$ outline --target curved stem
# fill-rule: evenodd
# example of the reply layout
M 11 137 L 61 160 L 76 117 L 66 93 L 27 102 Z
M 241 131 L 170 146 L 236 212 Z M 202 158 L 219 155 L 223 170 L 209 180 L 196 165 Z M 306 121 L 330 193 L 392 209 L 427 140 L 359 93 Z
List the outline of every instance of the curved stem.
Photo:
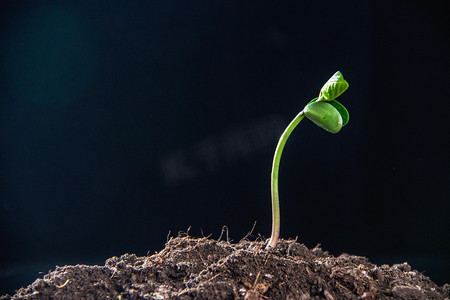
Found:
M 303 109 L 291 122 L 287 127 L 281 136 L 275 151 L 272 168 L 271 179 L 271 186 L 272 208 L 272 230 L 271 237 L 267 246 L 266 245 L 266 249 L 276 246 L 279 238 L 280 228 L 280 216 L 279 201 L 278 182 L 278 178 L 281 155 L 284 148 L 285 144 L 291 133 L 299 123 L 304 117 Z

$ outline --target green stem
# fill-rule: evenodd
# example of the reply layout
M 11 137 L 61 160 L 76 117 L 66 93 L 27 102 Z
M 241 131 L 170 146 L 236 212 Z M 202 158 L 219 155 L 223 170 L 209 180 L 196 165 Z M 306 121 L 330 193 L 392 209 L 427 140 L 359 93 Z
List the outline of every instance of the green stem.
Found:
M 281 136 L 275 151 L 272 168 L 271 179 L 271 185 L 272 207 L 272 230 L 271 237 L 267 246 L 266 245 L 266 249 L 276 246 L 279 238 L 280 228 L 280 214 L 279 203 L 278 180 L 279 169 L 282 152 L 284 148 L 285 144 L 291 133 L 299 123 L 304 117 L 303 109 L 291 122 L 287 127 Z

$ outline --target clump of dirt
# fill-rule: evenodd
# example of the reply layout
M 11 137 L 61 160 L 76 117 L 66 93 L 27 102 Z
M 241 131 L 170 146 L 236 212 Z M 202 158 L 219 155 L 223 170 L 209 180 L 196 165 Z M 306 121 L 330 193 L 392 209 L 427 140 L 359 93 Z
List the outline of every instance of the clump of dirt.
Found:
M 104 266 L 94 266 L 82 265 L 58 267 L 30 285 L 17 291 L 16 295 L 0 297 L 2 299 L 178 299 L 318 299 L 450 299 L 450 285 L 438 286 L 420 272 L 414 270 L 406 263 L 391 266 L 385 265 L 378 266 L 369 262 L 367 258 L 345 254 L 335 257 L 330 255 L 318 247 L 311 249 L 295 241 L 281 240 L 275 249 L 264 250 L 264 242 L 243 240 L 236 244 L 204 238 L 178 237 L 169 240 L 163 250 L 151 256 L 138 257 L 134 253 L 108 259 Z

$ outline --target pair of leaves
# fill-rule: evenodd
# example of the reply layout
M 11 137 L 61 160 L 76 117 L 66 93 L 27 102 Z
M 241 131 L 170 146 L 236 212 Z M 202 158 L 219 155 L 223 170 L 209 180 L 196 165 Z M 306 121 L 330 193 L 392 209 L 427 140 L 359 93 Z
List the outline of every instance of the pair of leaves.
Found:
M 338 71 L 328 80 L 322 88 L 318 97 L 309 102 L 307 106 L 304 109 L 305 116 L 320 127 L 332 133 L 336 133 L 340 131 L 342 127 L 348 123 L 349 119 L 349 114 L 346 108 L 342 104 L 335 100 L 339 96 L 347 89 L 349 85 L 344 79 L 340 71 Z

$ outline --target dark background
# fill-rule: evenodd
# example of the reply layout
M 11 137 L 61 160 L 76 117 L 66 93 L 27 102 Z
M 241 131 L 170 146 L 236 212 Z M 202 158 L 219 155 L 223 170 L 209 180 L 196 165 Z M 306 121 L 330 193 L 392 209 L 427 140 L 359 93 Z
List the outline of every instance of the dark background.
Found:
M 190 228 L 190 235 L 219 237 L 223 224 L 228 226 L 230 238 L 238 242 L 255 225 L 253 237 L 271 235 L 270 172 L 273 152 L 280 133 L 337 69 L 341 71 L 351 86 L 339 99 L 350 111 L 350 122 L 338 135 L 329 134 L 305 119 L 293 133 L 285 149 L 280 170 L 281 236 L 295 238 L 312 248 L 319 243 L 334 256 L 344 252 L 366 256 L 376 264 L 407 262 L 439 284 L 449 282 L 450 254 L 449 229 L 450 189 L 448 133 L 449 99 L 449 73 L 447 16 L 444 2 L 378 1 L 3 1 L 0 8 L 0 220 L 0 294 L 11 293 L 61 264 L 103 264 L 107 258 L 131 252 L 141 256 L 162 249 L 169 234 L 173 236 Z

